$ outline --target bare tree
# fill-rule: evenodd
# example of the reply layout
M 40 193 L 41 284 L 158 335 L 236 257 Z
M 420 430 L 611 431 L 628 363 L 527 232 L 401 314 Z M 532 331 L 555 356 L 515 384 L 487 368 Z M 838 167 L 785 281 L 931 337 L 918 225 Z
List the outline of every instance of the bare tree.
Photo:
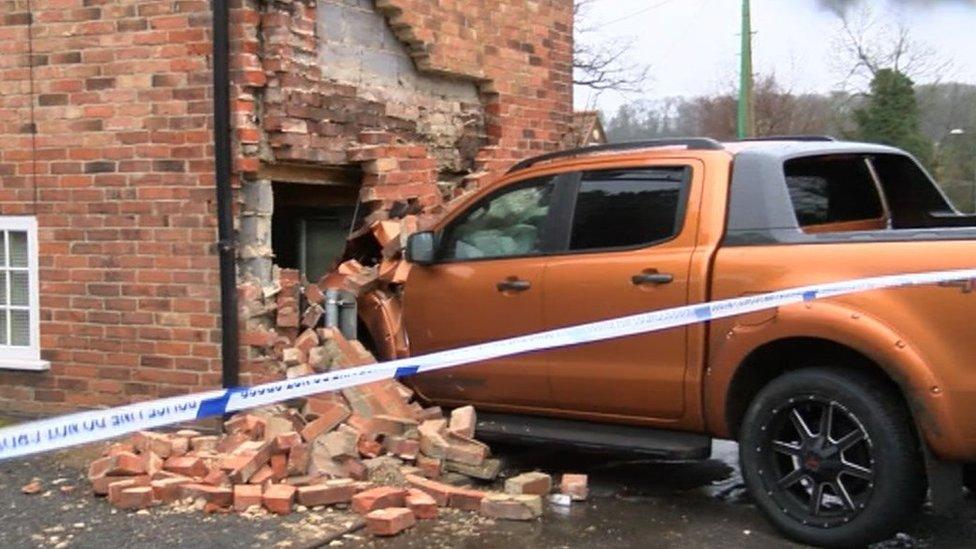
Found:
M 642 92 L 649 73 L 649 67 L 631 60 L 629 54 L 635 42 L 634 37 L 623 37 L 607 38 L 599 35 L 600 26 L 591 26 L 586 21 L 586 15 L 593 6 L 595 0 L 574 0 L 574 43 L 573 54 L 574 84 L 591 88 L 598 93 L 609 90 L 627 93 L 637 93 Z
M 903 74 L 916 81 L 940 81 L 952 67 L 952 62 L 942 57 L 931 47 L 914 39 L 908 26 L 901 19 L 883 18 L 877 15 L 867 3 L 856 9 L 833 9 L 840 22 L 840 31 L 834 46 L 843 54 L 836 60 L 839 69 L 845 73 L 844 85 L 862 88 L 882 69 L 891 69 Z

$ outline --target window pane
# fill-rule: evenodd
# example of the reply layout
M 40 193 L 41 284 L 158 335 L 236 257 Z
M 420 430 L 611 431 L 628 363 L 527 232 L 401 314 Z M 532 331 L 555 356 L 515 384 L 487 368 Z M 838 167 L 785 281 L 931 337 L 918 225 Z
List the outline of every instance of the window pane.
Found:
M 27 246 L 27 233 L 23 231 L 9 231 L 10 245 L 10 266 L 19 267 L 28 267 Z
M 884 217 L 883 205 L 876 185 L 865 160 L 860 157 L 843 157 L 807 158 L 787 162 L 785 168 L 786 181 L 797 219 L 801 227 L 856 221 L 878 220 Z
M 25 306 L 29 305 L 29 296 L 28 273 L 25 271 L 9 271 L 10 281 L 10 305 Z
M 7 231 L 0 231 L 0 266 L 6 266 L 6 247 Z
M 7 277 L 7 271 L 0 270 L 0 305 L 4 305 L 8 304 L 7 297 L 7 285 L 6 281 Z
M 4 309 L 0 309 L 0 345 L 8 345 L 7 334 L 7 319 L 8 311 Z
M 543 182 L 509 191 L 495 197 L 471 210 L 445 231 L 442 255 L 443 259 L 464 259 L 524 256 L 542 252 L 543 235 L 554 188 L 552 180 L 548 179 Z
M 26 346 L 30 346 L 30 328 L 29 315 L 28 311 L 20 310 L 10 310 L 11 336 L 11 345 Z
M 648 170 L 615 170 L 584 173 L 579 192 L 574 216 L 570 248 L 576 250 L 638 246 L 666 240 L 676 235 L 680 229 L 678 225 L 681 218 L 681 192 L 684 185 L 685 168 Z

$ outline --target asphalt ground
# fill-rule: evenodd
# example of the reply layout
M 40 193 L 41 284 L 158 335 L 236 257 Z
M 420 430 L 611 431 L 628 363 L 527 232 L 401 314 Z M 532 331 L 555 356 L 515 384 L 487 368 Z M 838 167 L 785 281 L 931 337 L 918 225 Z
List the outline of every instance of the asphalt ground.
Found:
M 408 532 L 389 539 L 370 538 L 361 531 L 336 538 L 331 546 L 397 548 L 456 547 L 460 548 L 503 547 L 549 548 L 568 547 L 657 547 L 666 548 L 747 547 L 766 548 L 799 547 L 783 539 L 762 518 L 745 493 L 737 469 L 735 444 L 717 441 L 712 459 L 694 463 L 660 463 L 613 454 L 581 453 L 551 447 L 494 445 L 495 454 L 505 459 L 505 475 L 537 469 L 552 474 L 575 472 L 590 474 L 590 499 L 567 508 L 547 505 L 543 519 L 526 523 L 494 521 L 469 513 L 446 511 L 439 521 L 423 521 Z M 306 547 L 344 532 L 357 518 L 343 509 L 297 512 L 285 517 L 270 516 L 210 515 L 191 508 L 160 507 L 140 512 L 115 511 L 104 499 L 91 496 L 83 471 L 101 447 L 88 447 L 0 463 L 0 547 L 87 547 L 103 549 L 118 547 Z M 976 499 L 969 498 L 952 518 L 921 512 L 913 523 L 904 525 L 904 533 L 882 547 L 976 547 Z M 34 495 L 21 494 L 21 487 L 35 478 L 41 479 L 42 491 Z

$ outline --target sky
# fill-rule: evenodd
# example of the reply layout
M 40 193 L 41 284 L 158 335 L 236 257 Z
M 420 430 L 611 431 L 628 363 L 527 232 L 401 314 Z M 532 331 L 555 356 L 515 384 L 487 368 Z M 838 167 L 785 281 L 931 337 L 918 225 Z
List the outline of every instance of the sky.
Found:
M 976 83 L 976 0 L 794 0 L 752 0 L 755 73 L 774 73 L 781 83 L 794 92 L 825 92 L 840 88 L 844 81 L 843 63 L 837 59 L 838 18 L 827 5 L 866 4 L 885 21 L 901 20 L 907 24 L 915 41 L 923 43 L 952 64 L 949 72 L 940 76 L 940 80 Z M 611 91 L 596 95 L 588 89 L 577 87 L 575 95 L 576 108 L 599 108 L 605 112 L 613 112 L 620 104 L 638 99 L 658 99 L 664 97 L 706 95 L 734 89 L 737 81 L 741 0 L 594 0 L 583 24 L 594 29 L 590 35 L 595 40 L 634 39 L 630 60 L 650 66 L 650 77 L 644 93 L 627 95 Z

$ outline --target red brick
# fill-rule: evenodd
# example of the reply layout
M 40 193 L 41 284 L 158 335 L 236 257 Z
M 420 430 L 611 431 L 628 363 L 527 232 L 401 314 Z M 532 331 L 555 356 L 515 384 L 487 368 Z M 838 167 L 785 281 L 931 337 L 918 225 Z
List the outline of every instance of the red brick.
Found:
M 233 506 L 235 511 L 244 511 L 253 506 L 261 506 L 263 502 L 263 489 L 261 485 L 241 484 L 233 486 Z
M 481 502 L 487 493 L 477 490 L 462 488 L 455 488 L 450 492 L 449 507 L 467 511 L 478 511 L 481 506 Z
M 410 509 L 397 507 L 376 510 L 366 514 L 366 530 L 371 534 L 379 536 L 393 536 L 415 525 L 416 519 L 413 513 Z
M 401 507 L 405 505 L 406 490 L 392 487 L 381 486 L 373 489 L 358 493 L 352 498 L 352 508 L 354 512 L 361 514 L 365 514 L 378 509 L 393 507 Z
M 575 501 L 584 501 L 588 496 L 588 479 L 587 475 L 581 474 L 564 474 L 561 479 L 560 488 L 561 493 L 569 496 Z
M 199 483 L 187 483 L 180 486 L 181 494 L 181 498 L 185 498 L 202 499 L 208 503 L 221 507 L 229 507 L 233 502 L 233 492 L 230 488 L 219 486 L 215 486 Z
M 419 519 L 433 519 L 437 517 L 438 513 L 438 507 L 437 503 L 432 496 L 416 488 L 408 489 L 405 499 L 406 505 L 414 514 Z
M 165 503 L 169 503 L 180 499 L 181 495 L 181 486 L 191 482 L 188 478 L 166 478 L 166 479 L 151 480 L 151 486 L 153 490 L 153 496 L 155 500 Z
M 466 406 L 455 409 L 451 412 L 449 427 L 450 431 L 463 437 L 470 438 L 474 437 L 476 421 L 476 415 L 474 407 L 470 406 Z
M 431 496 L 439 506 L 444 507 L 448 506 L 450 502 L 451 493 L 456 489 L 452 486 L 414 475 L 406 475 L 406 479 L 412 487 L 422 491 Z
M 291 448 L 288 454 L 287 467 L 287 476 L 299 476 L 304 475 L 308 472 L 311 455 L 309 446 L 306 444 L 297 444 Z
M 114 504 L 119 498 L 122 491 L 129 488 L 150 486 L 151 481 L 148 476 L 141 476 L 139 477 L 129 477 L 125 478 L 119 477 L 105 477 L 110 479 L 115 478 L 116 480 L 110 481 L 104 491 L 107 496 L 109 501 Z
M 123 509 L 140 509 L 148 507 L 153 504 L 153 489 L 150 487 L 130 487 L 120 491 L 119 495 L 111 502 L 117 507 Z
M 301 433 L 302 437 L 305 441 L 311 441 L 322 434 L 334 430 L 339 423 L 345 420 L 350 416 L 350 412 L 349 408 L 341 404 L 336 403 L 327 409 L 324 406 L 320 408 L 319 417 L 305 426 Z
M 289 514 L 292 510 L 296 489 L 294 486 L 283 484 L 269 485 L 264 492 L 262 498 L 263 504 L 265 508 L 274 513 L 282 515 Z
M 338 479 L 328 481 L 322 484 L 316 484 L 308 486 L 299 487 L 297 491 L 297 499 L 299 503 L 306 506 L 331 505 L 339 503 L 350 503 L 355 494 L 355 485 L 350 479 Z
M 506 479 L 504 486 L 505 492 L 509 494 L 523 494 L 544 496 L 549 494 L 552 488 L 552 478 L 547 474 L 536 472 L 532 472 L 522 474 Z
M 203 477 L 207 475 L 209 471 L 205 464 L 200 458 L 189 456 L 184 456 L 180 457 L 171 457 L 164 462 L 164 469 L 168 471 L 189 477 Z

